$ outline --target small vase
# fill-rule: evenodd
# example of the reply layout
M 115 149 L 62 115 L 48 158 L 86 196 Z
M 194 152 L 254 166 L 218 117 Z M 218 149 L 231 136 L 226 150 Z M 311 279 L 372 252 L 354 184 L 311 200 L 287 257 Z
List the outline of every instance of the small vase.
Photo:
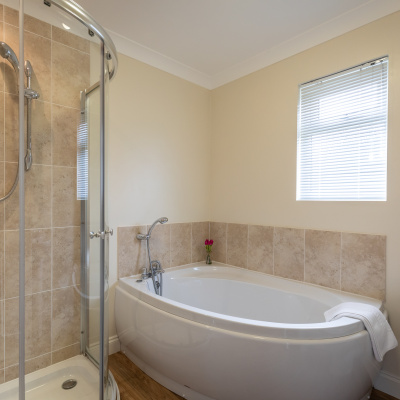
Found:
M 206 260 L 206 264 L 212 264 L 211 256 L 210 253 L 207 253 Z

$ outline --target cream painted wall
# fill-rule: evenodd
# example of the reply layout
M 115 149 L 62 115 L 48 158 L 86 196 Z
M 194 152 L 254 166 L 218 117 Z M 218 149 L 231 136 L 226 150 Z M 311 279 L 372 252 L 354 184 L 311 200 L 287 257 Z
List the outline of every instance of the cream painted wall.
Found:
M 216 221 L 344 231 L 387 235 L 387 307 L 393 329 L 400 341 L 400 128 L 400 13 L 396 13 L 301 53 L 212 91 L 212 139 L 211 220 Z M 296 202 L 296 154 L 298 85 L 302 83 L 386 54 L 389 55 L 389 107 L 388 130 L 388 202 Z M 386 372 L 400 378 L 400 348 L 388 353 L 383 368 Z
M 110 241 L 110 336 L 116 335 L 114 317 L 113 292 L 117 278 L 117 227 L 150 224 L 159 217 L 166 216 L 171 223 L 202 221 L 209 220 L 210 183 L 210 102 L 211 96 L 210 91 L 123 55 L 119 55 L 119 68 L 115 79 L 110 83 L 109 94 L 109 157 L 108 161 L 109 185 L 108 191 L 109 211 L 109 224 L 116 232 Z

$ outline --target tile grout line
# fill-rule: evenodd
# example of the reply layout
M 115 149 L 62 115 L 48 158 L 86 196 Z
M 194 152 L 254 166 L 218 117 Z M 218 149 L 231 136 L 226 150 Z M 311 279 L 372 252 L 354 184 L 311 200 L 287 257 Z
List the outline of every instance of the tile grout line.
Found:
M 6 352 L 5 329 L 5 233 L 3 233 L 3 252 L 2 259 L 3 263 L 2 267 L 3 273 L 3 283 L 2 281 L 3 298 L 1 310 L 2 314 L 2 321 L 1 332 L 3 336 L 3 366 L 2 364 L 3 372 L 3 380 L 5 383 L 5 356 Z M 5 161 L 5 123 L 6 125 L 5 116 L 5 90 L 3 93 L 3 158 Z M 5 171 L 5 164 L 4 162 L 3 171 L 3 192 L 5 195 L 5 180 L 6 176 Z M 5 206 L 4 201 L 2 205 L 3 213 L 3 229 L 5 229 Z M 3 31 L 2 33 L 4 39 L 5 29 L 5 25 L 3 21 Z M 3 19 L 4 21 L 4 5 L 3 7 Z M 3 77 L 4 75 L 4 66 L 3 68 Z M 3 82 L 4 87 L 6 82 Z
M 344 233 L 340 232 L 340 249 L 339 266 L 339 290 L 342 291 L 342 249 L 343 237 L 342 239 L 343 234 Z
M 226 244 L 225 262 L 225 264 L 228 264 L 228 223 L 224 224 L 226 225 L 225 228 Z
M 248 260 L 249 256 L 249 241 L 250 243 L 249 234 L 249 229 L 250 225 L 248 223 L 247 225 L 247 245 L 246 254 L 247 252 L 246 257 L 246 269 L 249 269 L 249 264 Z
M 62 290 L 70 288 L 75 288 L 81 285 L 77 285 L 71 284 L 71 285 L 56 287 L 52 289 L 48 289 L 40 291 L 30 293 L 25 295 L 25 297 L 38 295 L 39 294 L 50 293 L 55 291 Z M 2 301 L 7 301 L 15 299 L 16 299 L 20 296 L 13 296 L 11 297 L 7 297 Z
M 74 110 L 75 111 L 80 112 L 80 108 L 74 107 L 73 106 L 59 103 L 53 102 L 50 100 L 52 99 L 48 100 L 41 99 L 39 98 L 40 99 L 35 99 L 35 102 L 40 103 L 47 104 L 51 106 L 53 106 L 53 105 L 61 108 L 65 108 L 70 110 Z M 18 95 L 14 92 L 7 91 L 5 87 L 3 91 L 5 97 L 6 95 L 18 97 Z
M 73 169 L 77 169 L 77 167 L 76 166 L 58 165 L 50 164 L 46 164 L 34 163 L 33 161 L 32 166 L 42 167 L 57 168 L 64 168 Z M 18 164 L 18 162 L 16 161 L 10 161 L 4 160 L 6 161 L 0 161 L 2 162 L 6 165 L 7 164 Z
M 306 241 L 306 229 L 304 229 L 303 232 L 303 282 L 305 282 L 306 276 Z
M 90 41 L 77 35 L 74 36 L 76 36 L 82 40 L 88 41 L 89 48 L 89 52 L 85 51 L 64 43 L 53 38 L 53 27 L 57 28 L 61 30 L 61 29 L 47 22 L 42 21 L 28 14 L 24 13 L 25 16 L 28 16 L 37 20 L 40 22 L 43 22 L 49 25 L 50 25 L 50 37 L 45 36 L 27 29 L 24 26 L 24 31 L 41 38 L 53 42 L 53 41 L 56 43 L 79 52 L 90 56 Z M 19 29 L 19 26 L 13 24 L 9 22 L 4 21 L 4 18 L 2 22 L 3 22 L 4 28 L 6 24 L 7 25 L 11 27 Z
M 37 231 L 44 230 L 59 229 L 76 228 L 80 228 L 80 226 L 76 225 L 71 225 L 67 226 L 60 226 L 54 227 L 50 226 L 46 227 L 26 228 L 25 231 Z M 8 233 L 17 232 L 20 230 L 16 229 L 6 229 L 1 231 L 0 232 Z
M 50 177 L 51 181 L 50 190 L 50 215 L 51 237 L 51 255 L 50 259 L 51 267 L 51 280 L 50 285 L 51 289 L 50 296 L 50 359 L 51 366 L 53 363 L 53 298 L 53 275 L 54 263 L 53 265 L 54 257 L 54 243 L 53 210 L 53 190 L 54 192 L 53 184 L 54 180 L 53 159 L 53 149 L 54 145 L 53 134 L 53 71 L 52 63 L 53 65 L 53 47 L 52 28 L 50 31 L 50 128 L 51 150 L 51 166 Z
M 272 250 L 272 272 L 275 277 L 275 226 L 273 226 Z
M 30 358 L 25 360 L 27 362 L 39 359 L 39 358 L 50 354 L 50 353 L 54 353 L 51 351 L 50 352 L 46 352 L 35 357 Z M 54 352 L 60 351 L 68 348 L 73 346 L 77 344 L 79 344 L 79 342 L 77 342 L 70 345 L 66 346 L 65 346 L 55 350 Z M 16 364 L 12 364 L 4 368 L 4 370 L 14 367 L 18 366 L 18 363 L 14 363 Z M 43 369 L 41 368 L 40 368 L 38 369 Z M 35 369 L 34 373 L 36 371 Z

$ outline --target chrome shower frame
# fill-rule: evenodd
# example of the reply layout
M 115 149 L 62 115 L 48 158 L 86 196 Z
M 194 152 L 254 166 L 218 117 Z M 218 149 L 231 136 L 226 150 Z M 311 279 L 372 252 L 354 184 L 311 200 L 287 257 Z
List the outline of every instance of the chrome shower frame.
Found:
M 24 155 L 23 146 L 20 145 L 24 142 L 24 97 L 23 93 L 24 89 L 24 72 L 20 67 L 18 80 L 19 90 L 19 144 L 19 162 L 18 166 L 19 188 L 19 277 L 19 378 L 19 400 L 25 400 L 25 336 L 26 332 L 25 321 L 25 232 L 25 190 L 24 186 L 25 182 Z M 24 63 L 24 34 L 23 29 L 19 28 L 19 59 L 22 64 Z M 19 27 L 24 27 L 24 0 L 19 0 Z

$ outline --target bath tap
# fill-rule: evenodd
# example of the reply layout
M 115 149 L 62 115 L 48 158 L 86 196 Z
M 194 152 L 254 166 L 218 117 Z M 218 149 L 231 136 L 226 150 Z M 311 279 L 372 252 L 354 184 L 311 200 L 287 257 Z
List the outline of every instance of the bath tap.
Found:
M 149 268 L 145 267 L 142 276 L 143 280 L 150 278 L 152 279 L 154 288 L 156 294 L 162 296 L 162 274 L 164 271 L 161 266 L 161 263 L 157 260 L 152 260 L 150 252 L 150 243 L 151 233 L 154 228 L 158 223 L 163 224 L 167 223 L 169 218 L 163 217 L 156 220 L 151 226 L 147 234 L 137 234 L 136 237 L 139 240 L 146 240 L 147 244 L 148 259 L 149 263 Z

